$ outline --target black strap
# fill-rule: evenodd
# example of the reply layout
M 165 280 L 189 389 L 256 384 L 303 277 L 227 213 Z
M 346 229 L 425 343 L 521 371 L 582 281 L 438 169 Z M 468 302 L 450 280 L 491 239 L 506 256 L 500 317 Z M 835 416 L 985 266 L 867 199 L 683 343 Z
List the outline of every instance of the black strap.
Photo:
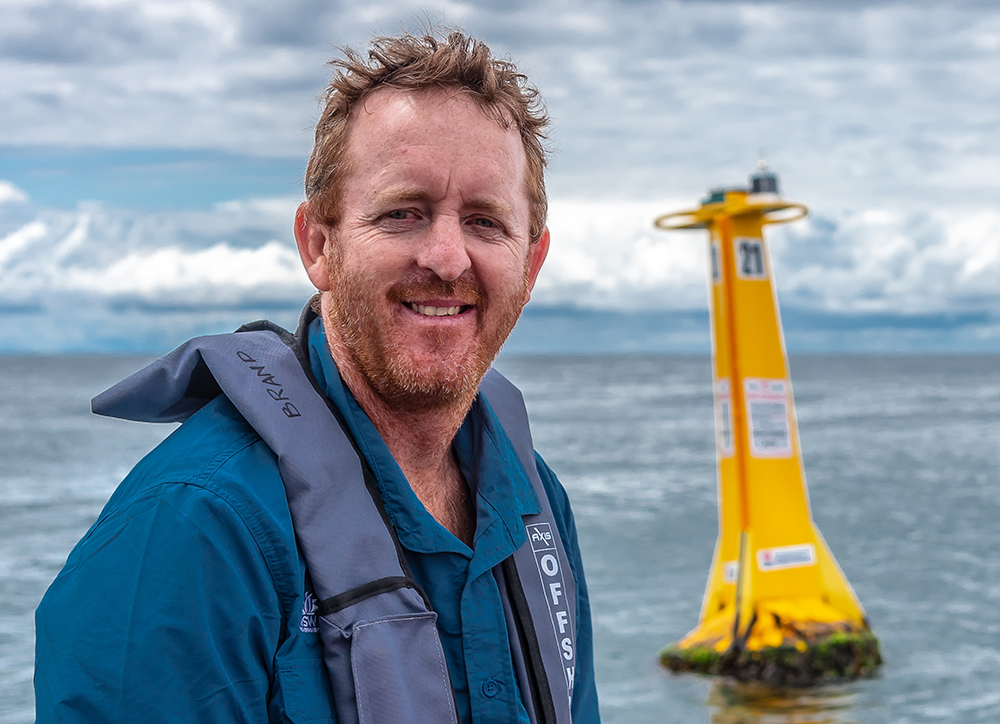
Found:
M 501 565 L 510 601 L 512 607 L 523 654 L 533 701 L 535 705 L 535 719 L 538 724 L 557 724 L 555 708 L 537 637 L 529 607 L 513 557 L 507 557 Z
M 383 578 L 372 581 L 345 592 L 324 600 L 318 603 L 318 615 L 325 616 L 337 612 L 368 598 L 402 588 L 411 588 L 420 591 L 419 587 L 412 578 L 401 576 Z

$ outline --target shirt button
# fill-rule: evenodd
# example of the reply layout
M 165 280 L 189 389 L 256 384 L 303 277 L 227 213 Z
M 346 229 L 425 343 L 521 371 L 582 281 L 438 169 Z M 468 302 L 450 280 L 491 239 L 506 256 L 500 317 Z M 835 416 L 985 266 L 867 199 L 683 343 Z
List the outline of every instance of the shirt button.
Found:
M 499 685 L 494 679 L 487 679 L 482 686 L 482 691 L 485 696 L 489 698 L 495 697 L 499 691 Z

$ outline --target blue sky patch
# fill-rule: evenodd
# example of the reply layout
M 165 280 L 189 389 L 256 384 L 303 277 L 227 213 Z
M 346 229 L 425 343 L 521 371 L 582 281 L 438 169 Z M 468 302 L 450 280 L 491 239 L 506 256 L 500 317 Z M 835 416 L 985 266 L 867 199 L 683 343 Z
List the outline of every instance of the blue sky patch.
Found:
M 66 148 L 53 146 L 41 147 L 24 147 L 0 146 L 0 178 L 10 181 L 27 193 L 37 205 L 74 209 L 80 201 L 98 201 L 114 206 L 145 210 L 180 209 L 209 209 L 216 203 L 251 197 L 289 196 L 300 195 L 306 158 L 277 158 L 242 155 L 218 150 Z

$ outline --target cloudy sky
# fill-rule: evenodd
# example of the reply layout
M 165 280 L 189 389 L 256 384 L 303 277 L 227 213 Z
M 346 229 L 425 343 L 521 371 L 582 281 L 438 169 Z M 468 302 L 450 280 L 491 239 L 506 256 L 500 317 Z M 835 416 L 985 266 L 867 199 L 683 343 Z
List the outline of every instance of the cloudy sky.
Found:
M 743 184 L 762 151 L 781 175 L 782 193 L 810 205 L 810 219 L 774 231 L 771 242 L 789 345 L 794 350 L 1000 351 L 1000 10 L 991 3 L 617 1 L 441 3 L 229 0 L 4 0 L 0 30 L 0 351 L 166 349 L 194 333 L 226 330 L 245 318 L 267 315 L 289 324 L 310 289 L 295 257 L 289 229 L 329 60 L 336 47 L 432 21 L 459 24 L 515 59 L 543 91 L 553 120 L 550 189 L 553 248 L 514 350 L 706 350 L 707 341 L 704 241 L 696 234 L 662 234 L 650 226 L 657 214 L 693 205 L 709 186 Z

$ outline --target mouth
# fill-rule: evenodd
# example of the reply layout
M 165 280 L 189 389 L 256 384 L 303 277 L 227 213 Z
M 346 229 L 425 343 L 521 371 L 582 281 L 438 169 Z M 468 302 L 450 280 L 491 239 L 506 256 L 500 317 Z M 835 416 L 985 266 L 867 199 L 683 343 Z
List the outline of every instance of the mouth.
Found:
M 474 308 L 474 305 L 435 306 L 406 301 L 401 303 L 412 311 L 420 315 L 430 317 L 454 317 Z

